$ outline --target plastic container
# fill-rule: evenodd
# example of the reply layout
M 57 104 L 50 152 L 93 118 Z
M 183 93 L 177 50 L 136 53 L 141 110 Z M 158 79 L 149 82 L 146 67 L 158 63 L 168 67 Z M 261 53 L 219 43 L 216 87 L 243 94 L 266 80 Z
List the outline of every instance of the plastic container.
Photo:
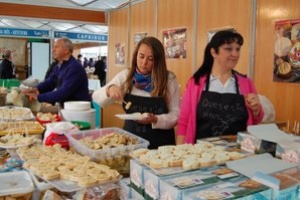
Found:
M 65 102 L 64 105 L 64 109 L 68 110 L 77 111 L 82 111 L 91 109 L 91 102 L 87 101 L 68 101 L 70 102 Z
M 28 172 L 24 171 L 15 171 L 17 172 L 12 172 L 0 173 L 0 197 L 12 195 L 17 196 L 24 196 L 33 195 L 31 194 L 34 190 L 34 185 Z
M 64 121 L 82 121 L 89 122 L 91 126 L 91 128 L 95 128 L 95 109 L 83 110 L 82 111 L 72 110 L 63 109 L 59 111 Z
M 114 169 L 118 170 L 123 176 L 127 176 L 129 173 L 129 168 L 130 154 L 136 149 L 142 148 L 146 148 L 149 146 L 149 142 L 146 140 L 119 128 L 113 127 L 111 128 L 107 128 L 87 130 L 88 131 L 75 132 L 67 134 L 66 135 L 69 141 L 70 146 L 74 148 L 79 154 L 84 155 L 91 157 L 95 161 L 107 165 Z M 86 137 L 90 137 L 94 139 L 104 136 L 113 132 L 129 136 L 138 140 L 137 144 L 133 145 L 122 146 L 106 149 L 95 150 L 90 148 L 78 140 Z

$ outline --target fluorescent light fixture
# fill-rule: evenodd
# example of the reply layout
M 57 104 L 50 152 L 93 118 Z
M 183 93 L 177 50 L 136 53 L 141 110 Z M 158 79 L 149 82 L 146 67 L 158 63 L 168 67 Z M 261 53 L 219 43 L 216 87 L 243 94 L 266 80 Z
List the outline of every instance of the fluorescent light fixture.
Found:
M 67 0 L 77 5 L 79 5 L 84 6 L 92 3 L 98 0 Z

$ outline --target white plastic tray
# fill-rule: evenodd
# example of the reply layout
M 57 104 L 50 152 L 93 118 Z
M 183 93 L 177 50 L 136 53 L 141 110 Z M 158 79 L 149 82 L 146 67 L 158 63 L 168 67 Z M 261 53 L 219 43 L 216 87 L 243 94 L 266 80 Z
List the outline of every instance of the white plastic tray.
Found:
M 35 143 L 36 141 L 37 143 L 37 139 L 33 139 L 32 142 L 30 142 L 26 144 L 24 143 L 25 144 L 11 145 L 4 145 L 0 143 L 0 148 L 7 149 L 17 149 L 22 147 L 29 146 Z
M 22 110 L 23 114 L 23 115 L 16 116 L 16 118 L 15 119 L 11 119 L 11 117 L 6 116 L 2 116 L 2 114 L 0 114 L 0 121 L 13 121 L 30 120 L 35 120 L 35 117 L 32 112 L 29 108 L 10 106 L 3 106 L 5 107 L 0 107 L 0 113 L 2 113 L 6 111 L 12 113 L 17 112 L 21 110 Z
M 35 176 L 39 177 L 41 179 L 45 182 L 51 185 L 57 189 L 62 192 L 66 192 L 70 193 L 71 192 L 75 192 L 83 189 L 86 187 L 82 187 L 77 184 L 78 183 L 74 181 L 70 181 L 61 179 L 50 180 L 52 181 L 47 180 L 42 177 L 35 174 Z M 118 179 L 105 182 L 106 183 L 97 183 L 93 186 L 99 186 L 112 183 L 118 183 L 121 178 L 120 176 Z M 30 173 L 34 173 L 30 170 L 29 169 Z
M 28 172 L 24 171 L 18 171 L 14 172 L 0 173 L 0 196 L 4 196 L 18 194 L 26 194 L 34 191 L 34 185 Z

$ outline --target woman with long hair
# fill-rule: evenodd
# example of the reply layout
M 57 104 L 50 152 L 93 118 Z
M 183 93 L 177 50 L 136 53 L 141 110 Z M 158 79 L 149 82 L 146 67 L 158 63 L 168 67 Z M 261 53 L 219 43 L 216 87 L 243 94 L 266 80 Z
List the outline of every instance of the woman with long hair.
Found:
M 163 145 L 175 144 L 174 126 L 176 125 L 178 117 L 180 100 L 179 91 L 179 86 L 176 77 L 171 71 L 167 70 L 164 48 L 161 42 L 156 37 L 145 37 L 139 42 L 134 51 L 132 58 L 131 68 L 124 70 L 119 73 L 109 82 L 103 87 L 95 91 L 92 96 L 94 101 L 98 103 L 103 107 L 108 104 L 118 101 L 127 102 L 127 105 L 123 103 L 124 111 L 129 114 L 138 112 L 141 113 L 147 113 L 146 117 L 138 120 L 125 120 L 124 129 L 151 142 L 149 148 L 153 149 Z

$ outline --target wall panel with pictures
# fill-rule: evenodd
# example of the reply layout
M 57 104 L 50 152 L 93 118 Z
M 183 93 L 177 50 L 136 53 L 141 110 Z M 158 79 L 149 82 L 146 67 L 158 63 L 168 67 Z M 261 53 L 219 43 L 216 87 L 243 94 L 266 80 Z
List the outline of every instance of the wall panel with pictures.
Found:
M 119 72 L 123 70 L 128 66 L 127 64 L 128 60 L 126 56 L 128 53 L 128 27 L 129 29 L 128 16 L 129 12 L 128 7 L 124 8 L 110 13 L 109 30 L 108 53 L 107 75 L 107 79 L 106 84 L 110 80 Z M 116 103 L 106 107 L 102 110 L 103 114 L 103 127 L 122 127 L 125 122 L 115 117 L 115 114 L 121 113 L 125 112 L 122 109 L 120 104 Z M 124 52 L 125 56 L 124 65 L 118 65 L 115 63 L 116 59 L 116 44 L 120 43 L 125 44 Z
M 130 12 L 131 12 L 130 23 L 130 38 L 129 49 L 130 47 L 129 57 L 130 63 L 131 61 L 133 52 L 135 48 L 135 46 L 139 39 L 143 38 L 145 36 L 156 36 L 155 30 L 156 26 L 155 19 L 155 0 L 147 0 L 147 1 L 133 5 Z
M 197 0 L 189 0 L 185 1 L 177 0 L 146 0 L 132 6 L 131 11 L 127 8 L 115 11 L 111 14 L 110 35 L 109 42 L 115 43 L 117 39 L 122 37 L 130 32 L 129 55 L 131 55 L 134 48 L 133 34 L 139 32 L 148 32 L 151 36 L 153 32 L 162 42 L 162 32 L 169 29 L 186 27 L 187 37 L 187 54 L 185 59 L 168 59 L 167 63 L 170 70 L 174 71 L 178 78 L 181 88 L 181 93 L 183 93 L 187 80 L 198 68 L 203 60 L 204 49 L 208 40 L 208 34 L 210 31 L 226 27 L 232 27 L 242 34 L 245 40 L 244 44 L 241 51 L 241 57 L 236 69 L 242 73 L 252 77 L 256 88 L 259 93 L 267 97 L 274 105 L 276 112 L 276 121 L 285 121 L 289 120 L 291 125 L 296 121 L 300 121 L 300 105 L 298 102 L 300 98 L 300 84 L 296 83 L 273 82 L 274 64 L 275 22 L 279 20 L 295 20 L 300 19 L 300 1 L 296 0 L 275 0 L 271 1 L 261 0 L 226 0 L 226 3 L 220 0 L 201 1 Z M 112 69 L 108 77 L 113 77 L 119 68 Z M 128 15 L 120 17 L 125 14 L 131 13 L 130 26 L 127 20 Z M 142 13 L 151 12 L 147 16 Z
M 200 66 L 203 60 L 204 50 L 206 45 L 208 41 L 209 33 L 214 30 L 223 29 L 233 28 L 240 33 L 241 33 L 244 38 L 244 45 L 242 46 L 240 59 L 236 68 L 239 72 L 249 75 L 250 73 L 250 54 L 251 50 L 252 10 L 253 12 L 252 0 L 246 0 L 242 1 L 236 0 L 227 0 L 226 3 L 219 0 L 211 0 L 209 1 L 198 1 L 197 9 L 198 13 L 197 22 L 197 39 L 196 70 Z
M 282 122 L 288 122 L 289 120 L 291 130 L 294 124 L 300 121 L 300 106 L 299 102 L 300 96 L 300 83 L 286 82 L 287 79 L 280 79 L 285 81 L 279 82 L 273 79 L 278 79 L 278 77 L 274 76 L 277 67 L 275 57 L 276 54 L 275 47 L 277 35 L 276 26 L 275 26 L 278 21 L 287 20 L 300 20 L 300 1 L 296 0 L 275 0 L 273 1 L 257 1 L 257 18 L 255 52 L 255 67 L 254 69 L 255 73 L 254 80 L 255 84 L 259 89 L 260 93 L 263 94 L 269 98 L 273 104 L 276 110 L 276 120 Z
M 167 58 L 167 62 L 168 68 L 176 74 L 180 87 L 181 94 L 183 94 L 185 87 L 186 83 L 192 74 L 193 72 L 193 61 L 195 57 L 193 50 L 194 38 L 194 10 L 195 0 L 188 0 L 184 1 L 178 0 L 165 0 L 163 1 L 158 1 L 157 37 L 162 41 L 164 41 L 163 37 L 165 32 L 172 31 L 183 31 L 186 42 L 184 42 L 185 56 L 180 56 L 180 58 Z M 176 45 L 172 47 L 176 47 Z

